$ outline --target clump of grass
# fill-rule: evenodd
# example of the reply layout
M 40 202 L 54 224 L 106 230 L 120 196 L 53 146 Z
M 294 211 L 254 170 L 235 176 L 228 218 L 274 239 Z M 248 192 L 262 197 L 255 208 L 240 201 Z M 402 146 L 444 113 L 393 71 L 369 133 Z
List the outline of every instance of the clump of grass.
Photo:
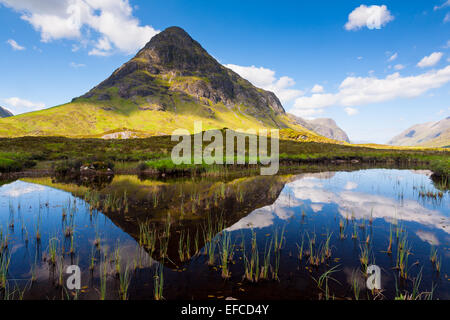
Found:
M 413 279 L 412 292 L 410 293 L 406 291 L 402 292 L 400 292 L 397 285 L 397 281 L 395 282 L 396 288 L 396 293 L 395 300 L 432 300 L 433 298 L 434 291 L 435 287 L 433 285 L 429 292 L 420 292 L 420 286 L 422 279 L 422 269 L 417 276 Z
M 130 283 L 130 276 L 129 269 L 128 265 L 127 265 L 124 271 L 119 274 L 119 291 L 121 300 L 128 300 L 128 291 Z
M 257 241 L 256 236 L 256 232 L 252 229 L 251 249 L 249 257 L 245 252 L 245 244 L 244 247 L 244 259 L 245 277 L 248 281 L 253 282 L 258 282 L 260 276 L 260 272 L 259 255 Z
M 263 265 L 261 268 L 261 273 L 260 278 L 263 279 L 268 279 L 269 277 L 269 270 L 270 266 L 271 256 L 272 246 L 273 240 L 272 238 L 269 245 L 268 243 L 270 242 L 266 242 Z
M 360 244 L 360 258 L 359 258 L 362 268 L 363 272 L 366 273 L 369 261 L 369 248 L 367 244 L 362 246 Z
M 339 271 L 338 269 L 339 265 L 337 265 L 323 273 L 318 279 L 319 280 L 315 280 L 316 283 L 318 288 L 325 293 L 325 300 L 330 300 L 329 284 L 329 280 L 331 280 L 339 284 L 341 283 L 330 275 Z
M 51 264 L 54 266 L 56 265 L 57 249 L 58 248 L 57 245 L 58 239 L 56 238 L 52 238 L 50 239 L 49 240 L 49 256 Z
M 408 273 L 408 258 L 410 254 L 410 249 L 408 246 L 407 235 L 405 234 L 400 240 L 398 244 L 397 252 L 397 256 L 396 267 L 399 271 L 400 273 L 400 277 L 403 279 L 407 279 Z
M 222 272 L 222 276 L 224 279 L 228 279 L 231 275 L 228 267 L 229 263 L 232 259 L 233 255 L 234 247 L 231 243 L 231 236 L 229 232 L 223 232 L 223 233 L 220 240 L 220 256 Z
M 0 288 L 5 289 L 7 286 L 7 278 L 10 262 L 11 260 L 10 255 L 8 255 L 4 253 L 3 253 L 1 254 L 0 255 Z
M 100 300 L 105 300 L 106 296 L 107 281 L 107 277 L 108 273 L 107 270 L 108 266 L 106 260 L 107 262 L 107 253 L 105 250 L 105 252 L 102 259 L 99 270 L 100 274 Z
M 339 223 L 339 228 L 340 234 L 339 236 L 341 240 L 344 240 L 345 238 L 345 234 L 344 229 L 345 231 L 345 225 L 343 220 L 341 219 Z
M 430 259 L 431 263 L 435 264 L 437 260 L 437 249 L 433 246 L 432 245 L 430 255 Z
M 164 276 L 163 278 L 163 267 L 161 264 L 157 264 L 154 277 L 154 296 L 155 300 L 162 300 L 163 298 Z
M 216 244 L 215 234 L 220 232 L 224 229 L 223 224 L 223 220 L 220 216 L 217 223 L 213 223 L 213 221 L 210 215 L 208 215 L 207 220 L 203 228 L 203 238 L 204 238 L 206 254 L 208 255 L 208 265 L 212 266 L 215 262 L 215 254 L 217 243 Z
M 352 286 L 354 298 L 355 300 L 359 300 L 361 289 L 360 285 L 359 278 L 357 275 L 358 271 L 357 270 L 353 270 L 352 275 Z
M 59 257 L 58 270 L 58 285 L 59 287 L 63 287 L 63 283 L 64 265 L 64 257 L 62 256 Z
M 356 223 L 353 223 L 354 229 L 353 227 L 354 231 L 353 229 L 352 239 L 355 240 L 358 238 L 357 227 Z
M 120 248 L 118 245 L 117 247 L 114 251 L 114 260 L 115 270 L 116 276 L 119 276 L 121 273 L 121 261 Z
M 299 246 L 297 242 L 298 254 L 298 257 L 300 261 L 302 261 L 304 253 L 303 250 L 304 252 L 304 235 L 302 235 L 302 237 L 301 246 L 300 244 Z
M 282 249 L 284 241 L 284 236 L 286 225 L 284 225 L 280 233 L 277 227 L 276 230 L 275 228 L 273 239 L 274 237 L 274 249 L 275 251 L 279 251 Z
M 140 231 L 139 242 L 140 246 L 145 248 L 149 251 L 149 255 L 153 255 L 154 252 L 156 248 L 157 234 L 157 232 L 155 228 L 147 222 L 143 223 L 140 223 L 139 226 Z
M 186 234 L 184 230 L 180 232 L 179 243 L 178 249 L 180 261 L 183 262 L 190 259 L 191 255 L 190 248 L 190 237 L 189 230 Z
M 281 257 L 279 249 L 278 251 L 275 251 L 274 264 L 273 270 L 272 271 L 272 275 L 273 279 L 277 281 L 279 280 L 279 275 L 280 261 Z
M 386 252 L 390 255 L 391 253 L 392 255 L 392 249 L 393 239 L 392 228 L 392 224 L 390 224 L 389 242 L 389 244 Z

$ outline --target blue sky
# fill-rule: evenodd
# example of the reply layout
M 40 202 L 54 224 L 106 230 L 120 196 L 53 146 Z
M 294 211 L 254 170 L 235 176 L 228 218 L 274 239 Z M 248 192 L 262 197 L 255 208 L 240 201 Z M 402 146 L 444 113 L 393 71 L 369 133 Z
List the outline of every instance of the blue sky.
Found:
M 381 1 L 232 1 L 183 1 L 175 0 L 157 1 L 129 0 L 0 0 L 0 69 L 3 75 L 0 79 L 0 104 L 16 113 L 20 113 L 65 103 L 87 91 L 110 75 L 115 69 L 128 60 L 157 32 L 174 25 L 182 27 L 220 62 L 232 68 L 256 85 L 273 91 L 280 97 L 286 110 L 303 117 L 331 117 L 347 132 L 352 140 L 383 143 L 413 124 L 439 120 L 450 115 L 450 0 L 405 1 L 401 0 Z

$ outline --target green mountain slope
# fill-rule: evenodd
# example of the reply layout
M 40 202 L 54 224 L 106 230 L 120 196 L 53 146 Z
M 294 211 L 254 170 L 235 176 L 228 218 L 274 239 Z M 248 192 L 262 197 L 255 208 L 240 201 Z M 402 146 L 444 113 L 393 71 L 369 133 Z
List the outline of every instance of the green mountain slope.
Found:
M 291 128 L 301 133 L 305 140 L 322 141 L 331 141 L 297 124 L 286 114 L 278 98 L 273 93 L 257 88 L 234 72 L 220 64 L 181 28 L 171 27 L 157 35 L 132 59 L 120 67 L 107 79 L 81 97 L 73 99 L 71 103 L 40 111 L 0 120 L 0 137 L 33 136 L 99 137 L 112 138 L 170 134 L 174 129 L 184 128 L 192 131 L 194 121 L 202 120 L 204 130 L 227 127 L 232 129 Z

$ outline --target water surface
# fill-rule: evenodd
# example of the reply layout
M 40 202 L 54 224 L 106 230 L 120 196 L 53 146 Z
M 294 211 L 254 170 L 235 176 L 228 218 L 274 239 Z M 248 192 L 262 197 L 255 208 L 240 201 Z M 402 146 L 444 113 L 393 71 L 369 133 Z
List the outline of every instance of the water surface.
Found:
M 235 179 L 186 179 L 171 181 L 142 180 L 134 176 L 117 176 L 111 181 L 100 184 L 61 182 L 51 178 L 23 179 L 0 186 L 0 223 L 3 267 L 8 260 L 7 283 L 1 291 L 2 297 L 17 299 L 101 299 L 155 299 L 155 288 L 162 288 L 163 299 L 223 299 L 229 297 L 240 299 L 390 299 L 412 292 L 415 283 L 425 299 L 431 291 L 433 299 L 450 299 L 449 265 L 449 193 L 436 190 L 427 171 L 373 169 L 350 172 L 329 172 L 269 177 L 250 177 Z M 365 265 L 360 258 L 366 256 L 368 265 L 375 264 L 381 267 L 382 290 L 376 294 L 365 290 Z M 76 293 L 65 288 L 65 266 L 78 264 L 82 271 L 82 289 Z M 402 250 L 407 261 L 403 261 L 403 278 L 398 267 Z M 320 277 L 329 270 L 333 271 L 327 281 L 320 281 Z

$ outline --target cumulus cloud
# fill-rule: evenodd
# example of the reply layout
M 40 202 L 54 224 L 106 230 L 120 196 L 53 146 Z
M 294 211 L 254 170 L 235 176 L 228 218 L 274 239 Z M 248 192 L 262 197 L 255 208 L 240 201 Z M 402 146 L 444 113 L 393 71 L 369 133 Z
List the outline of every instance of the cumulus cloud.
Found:
M 369 29 L 380 29 L 388 23 L 394 19 L 386 5 L 379 6 L 375 5 L 370 6 L 362 5 L 361 6 L 352 11 L 348 17 L 348 21 L 345 26 L 345 29 L 349 31 L 352 30 L 358 30 L 366 26 Z
M 104 56 L 116 50 L 126 54 L 132 54 L 146 44 L 153 36 L 159 32 L 150 26 L 141 26 L 139 20 L 133 16 L 133 9 L 130 5 L 128 0 L 42 0 L 38 1 L 32 0 L 0 0 L 0 3 L 21 13 L 21 18 L 31 24 L 41 35 L 41 41 L 48 42 L 59 39 L 71 39 L 83 42 L 87 40 L 93 47 L 89 54 Z
M 285 76 L 278 78 L 275 75 L 275 71 L 263 67 L 249 66 L 241 66 L 232 64 L 228 64 L 224 66 L 234 71 L 257 87 L 270 91 L 274 92 L 280 99 L 283 103 L 291 101 L 305 93 L 303 91 L 291 88 L 295 85 L 295 81 L 292 78 Z
M 400 207 L 397 199 L 386 197 L 381 195 L 369 194 L 346 188 L 347 186 L 335 189 L 331 189 L 322 183 L 319 179 L 313 177 L 308 179 L 300 179 L 293 182 L 288 185 L 297 201 L 311 202 L 311 204 L 328 204 L 333 203 L 338 206 L 338 210 L 342 217 L 345 218 L 353 214 L 356 219 L 367 219 L 372 216 L 375 219 L 383 219 L 387 222 L 392 222 L 397 219 L 419 223 L 425 226 L 429 226 L 443 231 L 449 234 L 448 226 L 450 219 L 446 217 L 436 210 L 432 210 L 425 207 L 415 200 L 404 200 Z
M 11 47 L 13 50 L 17 51 L 21 51 L 26 49 L 26 48 L 18 44 L 15 40 L 11 39 L 7 40 L 7 42 Z
M 311 90 L 312 93 L 323 93 L 324 91 L 324 90 L 323 86 L 316 84 Z
M 356 191 L 359 187 L 356 182 L 350 181 L 344 185 L 340 184 L 330 188 L 329 182 L 323 184 L 322 179 L 327 179 L 328 172 L 317 174 L 298 175 L 295 181 L 288 184 L 290 192 L 282 192 L 277 200 L 271 205 L 256 210 L 225 230 L 234 231 L 242 229 L 263 228 L 268 227 L 274 224 L 275 219 L 287 220 L 294 216 L 296 207 L 304 206 L 307 202 L 313 212 L 320 212 L 326 204 L 335 204 L 341 216 L 347 218 L 354 213 L 356 219 L 367 219 L 371 217 L 384 220 L 391 223 L 396 219 L 420 223 L 424 226 L 434 227 L 449 234 L 448 225 L 450 220 L 438 211 L 426 208 L 416 201 L 406 199 L 401 206 L 396 199 L 380 195 L 369 194 Z M 424 232 L 418 232 L 418 236 L 423 240 L 437 242 L 433 236 Z
M 425 57 L 416 65 L 421 68 L 430 67 L 436 65 L 441 59 L 443 55 L 443 53 L 441 52 L 435 52 L 428 56 Z
M 374 77 L 348 77 L 340 84 L 338 92 L 333 94 L 328 93 L 316 94 L 309 96 L 300 97 L 295 100 L 294 106 L 291 112 L 299 116 L 302 114 L 313 112 L 327 107 L 336 106 L 351 107 L 383 102 L 400 98 L 413 98 L 421 95 L 432 89 L 439 88 L 450 81 L 450 65 L 442 69 L 434 70 L 414 76 L 403 77 L 397 72 L 381 79 Z
M 45 108 L 45 104 L 40 102 L 34 102 L 16 97 L 12 97 L 3 100 L 9 108 L 15 115 L 28 112 L 39 110 Z
M 394 66 L 394 69 L 399 71 L 400 70 L 404 69 L 405 67 L 405 66 L 401 64 L 398 64 Z
M 325 113 L 324 109 L 294 109 L 289 112 L 299 117 L 301 117 L 307 119 L 313 119 Z
M 25 183 L 21 181 L 17 181 L 3 186 L 0 190 L 0 197 L 6 197 L 17 198 L 23 196 L 23 195 L 42 191 L 46 189 L 42 186 L 34 184 Z
M 344 109 L 346 113 L 350 116 L 357 115 L 359 112 L 359 110 L 354 108 L 348 107 Z

